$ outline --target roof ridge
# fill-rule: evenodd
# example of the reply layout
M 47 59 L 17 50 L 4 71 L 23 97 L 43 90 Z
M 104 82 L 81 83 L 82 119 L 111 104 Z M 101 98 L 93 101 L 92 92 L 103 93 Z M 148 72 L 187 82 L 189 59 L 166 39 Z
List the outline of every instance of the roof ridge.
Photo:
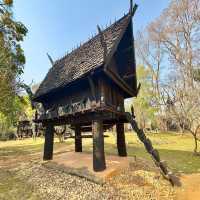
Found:
M 68 53 L 55 61 L 54 64 L 55 65 L 57 64 L 66 58 L 70 55 L 71 55 L 77 51 L 79 49 L 90 42 L 94 40 L 99 36 L 101 35 L 98 33 L 96 34 L 91 38 L 88 40 L 84 42 L 78 47 L 74 49 L 73 49 Z M 113 26 L 118 23 L 119 23 L 125 18 L 129 16 L 130 16 L 130 12 L 126 13 L 128 14 L 124 14 L 124 16 L 120 18 L 113 23 L 109 26 L 102 30 L 102 34 L 103 33 L 107 31 Z

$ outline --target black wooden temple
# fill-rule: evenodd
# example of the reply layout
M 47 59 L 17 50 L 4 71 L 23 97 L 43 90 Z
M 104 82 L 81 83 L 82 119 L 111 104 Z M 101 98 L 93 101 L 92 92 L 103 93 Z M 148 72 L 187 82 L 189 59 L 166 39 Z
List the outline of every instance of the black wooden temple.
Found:
M 94 37 L 67 55 L 55 62 L 51 61 L 53 65 L 34 96 L 33 101 L 41 103 L 45 112 L 39 115 L 37 121 L 43 124 L 46 128 L 45 136 L 44 155 L 44 160 L 48 160 L 53 158 L 53 150 L 54 126 L 68 124 L 75 130 L 75 152 L 82 152 L 82 141 L 81 132 L 92 131 L 93 137 L 93 167 L 95 171 L 103 171 L 106 167 L 104 149 L 104 131 L 116 124 L 118 156 L 127 156 L 124 129 L 124 123 L 127 122 L 124 105 L 124 99 L 137 96 L 137 88 L 136 69 L 134 44 L 132 18 L 136 10 L 137 6 L 133 7 L 131 2 L 130 11 L 120 19 L 103 31 L 98 25 L 99 34 Z

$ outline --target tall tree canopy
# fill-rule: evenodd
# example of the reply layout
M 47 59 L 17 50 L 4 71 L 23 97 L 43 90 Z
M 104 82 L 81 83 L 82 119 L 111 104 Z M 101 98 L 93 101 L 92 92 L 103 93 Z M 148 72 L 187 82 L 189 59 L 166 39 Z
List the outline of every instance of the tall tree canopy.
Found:
M 0 98 L 0 113 L 1 113 L 7 116 L 12 117 L 14 113 L 14 108 L 16 101 L 16 94 L 18 93 L 20 78 L 20 76 L 23 72 L 25 62 L 25 58 L 24 53 L 19 42 L 23 41 L 24 36 L 27 34 L 27 28 L 20 22 L 13 20 L 13 14 L 12 10 L 13 0 L 0 0 L 0 78 L 0 89 L 1 93 Z
M 146 128 L 154 124 L 155 124 L 155 114 L 157 111 L 156 107 L 153 104 L 153 89 L 151 83 L 151 74 L 149 68 L 142 66 L 144 65 L 139 65 L 137 68 L 137 72 L 138 80 L 141 84 L 141 88 L 139 93 L 136 99 L 134 99 L 134 105 L 136 117 L 139 122 L 141 128 Z
M 126 112 L 127 111 L 131 112 L 131 108 L 132 102 L 134 106 L 134 110 L 137 120 L 138 121 L 141 128 L 152 128 L 152 126 L 156 124 L 156 121 L 155 114 L 158 110 L 154 103 L 154 96 L 152 84 L 151 70 L 149 68 L 142 65 L 138 65 L 137 68 L 137 74 L 138 82 L 142 83 L 141 84 L 141 87 L 138 96 L 132 100 L 127 100 L 125 104 L 126 108 Z
M 199 80 L 200 58 L 200 0 L 171 0 L 169 5 L 158 18 L 151 23 L 145 30 L 139 34 L 138 45 L 137 45 L 140 58 L 150 69 L 152 76 L 152 86 L 154 88 L 154 94 L 156 101 L 155 101 L 160 107 L 160 112 L 162 115 L 164 110 L 181 128 L 185 128 L 194 136 L 195 144 L 194 152 L 197 152 L 197 141 L 200 141 L 198 135 L 200 128 L 200 84 Z M 161 69 L 164 75 L 165 76 L 161 76 Z

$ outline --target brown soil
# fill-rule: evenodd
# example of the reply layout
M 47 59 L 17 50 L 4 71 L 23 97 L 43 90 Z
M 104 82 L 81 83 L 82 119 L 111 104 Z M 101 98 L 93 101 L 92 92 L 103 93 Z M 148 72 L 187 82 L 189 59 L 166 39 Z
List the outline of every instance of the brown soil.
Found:
M 181 187 L 176 189 L 176 200 L 199 200 L 200 198 L 200 174 L 190 174 L 188 175 L 182 175 L 181 177 L 181 181 L 182 185 Z

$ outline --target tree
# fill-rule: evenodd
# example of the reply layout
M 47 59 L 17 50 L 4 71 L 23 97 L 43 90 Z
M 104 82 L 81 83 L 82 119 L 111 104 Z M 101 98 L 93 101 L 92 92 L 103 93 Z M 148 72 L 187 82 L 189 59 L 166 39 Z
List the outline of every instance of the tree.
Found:
M 199 61 L 200 57 L 199 53 L 200 31 L 200 4 L 199 0 L 173 0 L 169 6 L 162 14 L 159 18 L 152 23 L 150 25 L 148 28 L 153 41 L 161 42 L 163 49 L 166 53 L 169 60 L 172 65 L 177 67 L 172 70 L 176 70 L 181 76 L 183 80 L 185 85 L 191 87 L 194 83 L 194 78 L 193 74 L 194 69 L 199 67 Z
M 200 57 L 199 53 L 200 47 L 199 45 L 200 41 L 200 2 L 197 0 L 173 0 L 170 5 L 157 20 L 150 25 L 149 30 L 151 33 L 153 41 L 160 41 L 164 49 L 171 64 L 176 67 L 172 68 L 173 75 L 171 75 L 171 80 L 167 86 L 165 92 L 167 93 L 169 110 L 174 119 L 178 121 L 180 125 L 185 124 L 188 131 L 192 134 L 194 138 L 195 144 L 194 152 L 197 153 L 197 140 L 198 142 L 197 134 L 199 130 L 200 124 L 200 109 L 199 92 L 200 86 L 198 82 L 194 80 L 194 70 L 199 67 L 199 61 Z
M 14 21 L 13 17 L 12 8 L 13 0 L 4 0 L 0 2 L 0 78 L 1 76 L 0 83 L 0 89 L 1 93 L 0 98 L 0 113 L 5 116 L 12 119 L 15 112 L 15 107 L 16 97 L 18 94 L 19 88 L 20 76 L 23 72 L 25 61 L 25 57 L 22 49 L 19 42 L 23 41 L 24 36 L 27 34 L 27 30 L 25 26 L 20 22 Z
M 5 132 L 5 129 L 7 129 L 11 126 L 16 123 L 16 120 L 18 120 L 20 115 L 19 113 L 23 113 L 24 104 L 19 100 L 23 98 L 18 98 L 19 84 L 20 80 L 20 76 L 23 72 L 23 68 L 25 63 L 25 58 L 24 53 L 20 45 L 20 42 L 23 41 L 24 36 L 27 34 L 27 30 L 25 26 L 20 22 L 14 21 L 13 17 L 12 8 L 13 0 L 0 0 L 0 60 L 0 89 L 1 93 L 0 98 L 0 126 L 5 128 L 1 128 L 1 132 Z
M 4 139 L 9 137 L 10 132 L 14 133 L 16 131 L 15 128 L 20 120 L 32 120 L 34 115 L 34 110 L 33 112 L 31 104 L 28 97 L 29 96 L 22 96 L 19 98 L 16 96 L 13 103 L 13 109 L 11 114 L 7 115 L 0 113 L 0 138 L 3 137 Z
M 137 68 L 137 72 L 138 80 L 141 84 L 141 88 L 139 93 L 136 99 L 133 100 L 133 103 L 135 111 L 136 117 L 139 123 L 141 128 L 147 128 L 148 125 L 152 125 L 155 121 L 155 114 L 157 110 L 152 101 L 153 97 L 152 87 L 151 82 L 151 74 L 149 68 L 142 66 L 144 65 L 139 65 Z
M 166 130 L 167 128 L 167 123 L 168 119 L 167 118 L 166 113 L 163 112 L 163 106 L 164 106 L 166 102 L 165 98 L 163 98 L 163 90 L 162 85 L 164 80 L 163 79 L 163 72 L 165 68 L 164 61 L 165 57 L 165 53 L 159 40 L 153 40 L 152 37 L 151 33 L 149 29 L 149 25 L 143 30 L 138 32 L 136 40 L 136 49 L 137 55 L 139 62 L 146 66 L 148 68 L 149 78 L 149 85 L 151 85 L 151 106 L 155 109 L 157 110 L 156 117 L 157 115 L 156 124 L 159 125 L 160 130 Z
M 155 49 L 149 51 L 154 53 L 153 55 L 159 55 L 152 57 L 152 63 L 158 63 L 161 54 L 164 61 L 164 63 L 170 65 L 170 68 L 164 69 L 165 75 L 165 80 L 164 84 L 160 85 L 160 91 L 158 94 L 163 104 L 160 110 L 171 116 L 170 117 L 178 123 L 181 128 L 185 128 L 193 135 L 195 143 L 194 153 L 197 153 L 197 145 L 198 137 L 197 137 L 200 125 L 200 101 L 199 95 L 200 83 L 198 80 L 198 75 L 200 55 L 200 2 L 199 0 L 172 0 L 169 6 L 163 12 L 160 16 L 147 27 L 148 37 L 149 44 L 158 44 L 154 45 Z M 147 60 L 142 51 L 143 57 L 141 58 L 145 61 Z M 145 45 L 148 45 L 148 41 L 142 40 Z M 148 54 L 146 58 L 150 58 Z M 156 68 L 154 64 L 154 69 Z
M 23 51 L 20 45 L 20 42 L 23 41 L 23 37 L 26 35 L 27 31 L 26 27 L 21 23 L 13 20 L 12 6 L 13 2 L 12 0 L 4 0 L 0 2 L 0 78 L 0 89 L 1 93 L 0 98 L 0 133 L 5 134 L 11 126 L 15 125 L 17 121 L 23 112 L 24 105 L 21 101 L 22 98 L 18 98 L 18 92 L 19 88 L 20 76 L 23 72 L 23 68 L 25 63 L 25 59 Z
M 141 31 L 138 32 L 137 37 L 136 44 L 137 54 L 140 62 L 146 66 L 149 70 L 149 77 L 151 81 L 152 93 L 154 94 L 153 97 L 155 99 L 152 99 L 157 106 L 158 108 L 162 104 L 161 85 L 161 69 L 163 68 L 162 63 L 164 55 L 163 49 L 162 49 L 160 41 L 154 41 L 151 39 L 151 35 L 147 27 L 145 30 Z
M 194 139 L 194 153 L 197 154 L 198 148 L 198 141 L 200 141 L 199 137 L 198 137 L 200 129 L 200 99 L 199 97 L 200 85 L 195 83 L 193 88 L 189 91 L 182 87 L 184 85 L 180 83 L 180 80 L 173 79 L 173 83 L 167 84 L 165 90 L 166 94 L 168 97 L 168 106 L 167 104 L 168 109 L 167 110 L 168 114 L 170 114 L 171 118 L 175 120 L 179 125 L 181 130 L 183 131 L 184 129 L 189 131 L 192 135 Z

